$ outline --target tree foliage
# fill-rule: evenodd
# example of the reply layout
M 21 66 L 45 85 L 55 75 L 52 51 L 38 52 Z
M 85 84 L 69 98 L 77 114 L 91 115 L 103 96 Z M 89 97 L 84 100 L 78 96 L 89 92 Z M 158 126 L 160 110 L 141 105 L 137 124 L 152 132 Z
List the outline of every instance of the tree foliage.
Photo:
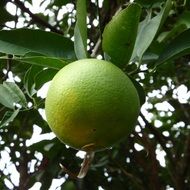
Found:
M 0 74 L 1 78 L 0 91 L 0 189 L 12 189 L 25 190 L 40 182 L 41 190 L 50 189 L 53 179 L 60 179 L 62 185 L 56 185 L 61 189 L 68 190 L 87 189 L 96 190 L 100 189 L 139 190 L 165 189 L 188 190 L 190 186 L 190 169 L 189 165 L 190 155 L 190 79 L 190 2 L 179 0 L 156 1 L 142 0 L 136 0 L 131 6 L 128 1 L 120 0 L 111 1 L 107 0 L 97 1 L 42 0 L 38 2 L 40 9 L 37 13 L 33 8 L 38 1 L 24 0 L 0 0 Z M 74 60 L 87 57 L 93 57 L 110 60 L 130 76 L 138 90 L 142 105 L 141 113 L 134 131 L 124 140 L 107 151 L 97 152 L 87 175 L 84 179 L 76 179 L 74 174 L 68 175 L 63 166 L 75 173 L 80 169 L 81 160 L 77 151 L 66 146 L 54 138 L 44 118 L 44 94 L 40 93 L 56 73 L 60 69 Z

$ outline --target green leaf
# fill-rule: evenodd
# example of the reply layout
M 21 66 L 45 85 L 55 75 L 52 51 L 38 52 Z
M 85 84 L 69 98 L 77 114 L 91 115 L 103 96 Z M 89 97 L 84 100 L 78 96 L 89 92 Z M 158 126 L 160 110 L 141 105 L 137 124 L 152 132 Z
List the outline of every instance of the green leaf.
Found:
M 9 123 L 13 121 L 14 119 L 18 114 L 20 110 L 18 108 L 17 110 L 11 111 L 7 111 L 4 115 L 1 121 L 0 122 L 0 128 L 5 126 Z
M 180 34 L 181 33 L 187 29 L 187 26 L 184 24 L 180 24 L 175 26 L 170 30 L 171 31 L 161 33 L 161 34 L 157 39 L 159 43 L 168 43 L 168 41 L 170 41 Z
M 135 80 L 134 78 L 130 77 L 130 78 L 133 83 L 133 84 L 135 87 L 137 91 L 139 98 L 141 107 L 144 103 L 145 103 L 146 99 L 145 91 L 144 90 L 140 83 Z
M 15 102 L 12 96 L 9 91 L 4 85 L 0 84 L 0 103 L 6 107 L 11 108 L 9 109 L 14 109 L 14 102 Z
M 57 34 L 51 32 L 47 32 L 39 30 L 25 29 L 17 29 L 15 30 L 4 30 L 0 31 L 0 52 L 9 54 L 20 55 L 25 55 L 26 53 L 33 52 L 37 53 L 51 57 L 56 57 L 60 58 L 71 59 L 75 58 L 74 51 L 73 42 L 69 39 Z
M 186 28 L 190 28 L 190 18 L 189 20 L 190 16 L 190 11 L 185 10 L 179 17 L 179 19 L 177 21 L 178 26 L 180 24 L 184 24 L 188 27 Z
M 47 69 L 43 70 L 36 75 L 34 79 L 35 83 L 35 87 L 36 89 L 40 89 L 45 83 L 51 80 L 52 80 L 52 79 L 55 75 L 57 72 L 56 70 L 50 69 Z
M 124 66 L 129 62 L 134 46 L 137 32 L 139 20 L 141 12 L 141 8 L 138 4 L 132 3 L 134 4 L 131 4 L 125 9 L 121 11 L 113 17 L 113 18 L 106 26 L 103 33 L 102 47 L 104 52 L 105 52 L 106 56 L 110 58 L 110 61 L 120 67 Z
M 43 69 L 44 68 L 34 65 L 30 67 L 27 71 L 24 77 L 24 86 L 28 95 L 28 96 L 32 97 L 35 93 L 36 94 L 37 91 L 35 89 L 35 81 L 34 83 L 36 75 L 42 71 Z
M 66 65 L 75 60 L 60 59 L 53 57 L 39 56 L 35 56 L 27 57 L 29 56 L 20 57 L 14 56 L 14 57 L 10 59 L 18 61 L 25 63 L 28 63 L 32 65 L 35 65 L 43 67 L 51 68 L 56 70 L 60 70 L 62 68 Z M 2 56 L 4 57 L 0 57 L 0 59 L 5 60 L 3 59 L 7 60 L 9 58 L 6 56 Z
M 74 46 L 76 55 L 78 59 L 88 58 L 87 57 L 87 25 L 86 21 L 87 17 L 86 4 L 86 0 L 77 0 L 77 12 L 76 17 L 77 21 L 74 30 Z
M 27 106 L 27 102 L 24 94 L 20 88 L 13 82 L 4 82 L 3 85 L 0 86 L 1 87 L 0 92 L 1 90 L 1 100 L 5 99 L 4 100 L 3 102 L 0 102 L 7 107 L 11 108 L 12 110 L 14 107 L 14 103 L 17 103 L 21 105 L 21 106 L 26 108 Z
M 58 70 L 46 68 L 45 70 L 44 68 L 34 65 L 33 64 L 27 71 L 24 77 L 24 86 L 27 93 L 29 97 L 31 97 L 38 92 L 36 91 L 38 90 L 47 82 L 51 80 L 58 71 Z
M 12 97 L 14 97 L 16 103 L 18 103 L 22 106 L 26 108 L 27 106 L 27 101 L 24 94 L 20 88 L 15 84 L 17 83 L 9 82 L 4 82 L 3 84 L 9 91 L 12 95 Z
M 35 57 L 26 57 L 16 58 L 16 57 L 12 59 L 18 60 L 22 62 L 29 63 L 29 64 L 41 66 L 50 68 L 54 69 L 59 70 L 69 63 L 73 61 L 72 60 L 68 60 L 60 59 L 53 57 L 37 56 L 33 56 Z
M 168 15 L 172 5 L 171 0 L 167 0 L 167 1 L 161 12 L 156 16 L 152 18 L 151 17 L 151 12 L 149 12 L 149 13 L 145 19 L 139 25 L 139 27 L 136 41 L 133 53 L 131 60 L 138 59 L 136 60 L 141 60 L 143 55 L 150 45 L 155 37 L 157 33 L 162 26 L 164 22 Z
M 167 61 L 178 58 L 178 57 L 186 55 L 190 53 L 190 37 L 189 39 L 190 33 L 190 29 L 188 29 L 179 35 L 172 41 L 168 44 L 160 55 L 156 63 L 156 67 L 157 66 Z

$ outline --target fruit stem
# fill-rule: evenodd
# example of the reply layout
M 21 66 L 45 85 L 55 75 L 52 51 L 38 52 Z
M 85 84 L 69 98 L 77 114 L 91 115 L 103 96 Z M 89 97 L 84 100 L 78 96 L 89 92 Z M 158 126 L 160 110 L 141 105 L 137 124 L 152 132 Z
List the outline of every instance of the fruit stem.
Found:
M 60 165 L 63 170 L 71 177 L 75 179 L 79 178 L 80 179 L 84 178 L 86 175 L 89 169 L 90 165 L 93 160 L 95 153 L 94 151 L 90 151 L 86 152 L 85 156 L 81 165 L 80 171 L 79 171 L 78 175 L 75 174 L 69 170 L 64 166 L 61 163 Z
M 88 152 L 86 152 L 86 154 L 84 158 L 82 163 L 81 168 L 77 177 L 78 178 L 82 179 L 83 178 L 85 177 L 89 169 L 90 165 L 93 160 L 95 153 L 96 152 L 90 151 Z

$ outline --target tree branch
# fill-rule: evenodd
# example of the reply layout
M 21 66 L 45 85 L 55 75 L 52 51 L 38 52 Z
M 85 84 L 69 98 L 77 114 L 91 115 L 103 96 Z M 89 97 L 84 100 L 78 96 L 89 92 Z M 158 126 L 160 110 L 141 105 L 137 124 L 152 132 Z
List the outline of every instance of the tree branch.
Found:
M 146 173 L 149 180 L 149 184 L 148 186 L 152 188 L 150 189 L 159 190 L 164 188 L 160 186 L 163 185 L 160 183 L 159 174 L 159 164 L 157 159 L 156 158 L 156 151 L 155 153 L 156 147 L 156 143 L 150 140 L 147 133 L 144 131 L 142 131 L 142 137 L 139 136 L 137 132 L 133 131 L 135 132 L 133 133 L 138 140 L 142 142 L 145 148 L 145 150 L 147 153 L 147 157 L 149 161 L 149 163 L 147 166 L 146 163 L 143 167 Z M 137 153 L 137 159 L 140 165 L 140 160 L 142 159 L 140 154 L 140 156 L 139 157 Z M 150 173 L 151 173 L 151 175 L 147 175 Z M 140 123 L 139 124 L 140 126 Z
M 30 17 L 37 23 L 45 27 L 50 29 L 51 31 L 59 34 L 63 34 L 64 33 L 60 30 L 59 30 L 55 27 L 51 25 L 36 15 L 31 12 L 27 7 L 25 7 L 24 3 L 19 0 L 14 0 L 13 2 L 16 6 L 20 8 L 21 10 L 22 11 L 29 14 Z
M 156 138 L 158 142 L 159 142 L 163 149 L 165 151 L 170 162 L 172 167 L 171 166 L 171 171 L 169 171 L 169 173 L 173 182 L 175 186 L 175 189 L 178 190 L 185 189 L 183 188 L 184 186 L 183 179 L 181 177 L 181 171 L 177 171 L 181 169 L 182 168 L 179 168 L 169 149 L 166 147 L 166 143 L 165 139 L 161 133 L 159 133 L 153 125 L 146 120 L 145 116 L 141 113 L 140 114 L 141 117 L 145 123 L 147 128 L 153 133 Z
M 184 150 L 183 154 L 184 152 L 184 157 L 182 157 L 180 162 L 181 164 L 181 169 L 182 179 L 185 180 L 186 178 L 187 176 L 188 178 L 188 172 L 190 168 L 189 166 L 190 154 L 190 133 L 187 127 L 186 126 L 186 131 L 187 131 L 184 143 L 184 149 L 182 150 Z M 187 120 L 188 121 L 190 122 L 190 116 L 188 112 L 185 108 L 184 105 L 180 104 L 180 105 Z
M 175 160 L 174 160 L 172 155 L 170 151 L 166 146 L 166 142 L 164 138 L 161 133 L 160 133 L 156 130 L 154 126 L 153 126 L 146 120 L 145 116 L 141 113 L 140 114 L 141 118 L 142 118 L 146 125 L 146 126 L 150 131 L 151 132 L 152 132 L 162 147 L 163 149 L 166 153 L 172 165 L 175 166 L 176 164 L 175 165 Z

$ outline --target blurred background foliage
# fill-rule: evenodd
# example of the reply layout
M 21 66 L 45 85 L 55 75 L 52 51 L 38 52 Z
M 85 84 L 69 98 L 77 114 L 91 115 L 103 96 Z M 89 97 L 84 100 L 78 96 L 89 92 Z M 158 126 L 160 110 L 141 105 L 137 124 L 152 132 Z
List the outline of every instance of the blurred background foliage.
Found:
M 84 179 L 80 180 L 74 178 L 65 173 L 60 166 L 61 163 L 75 173 L 80 169 L 81 159 L 78 151 L 72 149 L 59 142 L 51 132 L 44 118 L 44 100 L 45 96 L 42 92 L 46 83 L 50 81 L 57 71 L 60 64 L 64 65 L 75 59 L 71 45 L 66 46 L 68 60 L 47 57 L 46 63 L 57 62 L 52 68 L 44 69 L 42 55 L 35 52 L 21 59 L 8 55 L 10 59 L 4 59 L 5 53 L 0 53 L 0 78 L 1 82 L 0 91 L 0 120 L 0 189 L 10 189 L 25 190 L 30 188 L 43 190 L 52 189 L 77 190 L 117 190 L 173 190 L 188 190 L 190 186 L 190 168 L 189 164 L 190 156 L 190 79 L 190 57 L 189 53 L 190 45 L 189 29 L 190 25 L 190 0 L 177 0 L 171 1 L 172 5 L 164 22 L 154 34 L 153 39 L 143 53 L 142 59 L 135 59 L 123 69 L 136 80 L 141 83 L 146 95 L 146 101 L 143 106 L 136 126 L 132 134 L 109 150 L 97 153 L 88 173 Z M 0 0 L 0 29 L 11 30 L 21 28 L 39 29 L 53 32 L 73 40 L 76 17 L 76 1 L 68 0 Z M 126 7 L 129 2 L 124 0 L 87 1 L 87 10 L 88 54 L 101 59 L 104 55 L 101 46 L 102 33 L 106 25 L 117 11 Z M 135 0 L 142 6 L 141 25 L 148 15 L 152 18 L 156 17 L 163 9 L 163 0 Z M 43 39 L 44 32 L 38 39 L 31 34 L 22 31 L 14 36 L 15 43 L 24 39 L 28 39 L 28 47 L 34 50 L 36 41 Z M 145 46 L 142 39 L 148 35 L 143 31 L 138 46 Z M 42 51 L 49 55 L 49 48 L 39 47 Z M 46 37 L 48 45 L 52 44 L 51 35 Z M 5 46 L 13 51 L 17 52 L 17 47 Z M 0 33 L 1 47 L 3 43 L 2 36 L 7 34 Z M 23 48 L 22 54 L 26 45 L 21 44 Z M 61 41 L 56 51 L 61 47 Z M 151 36 L 154 30 L 149 31 Z M 16 103 L 12 108 L 12 102 Z

